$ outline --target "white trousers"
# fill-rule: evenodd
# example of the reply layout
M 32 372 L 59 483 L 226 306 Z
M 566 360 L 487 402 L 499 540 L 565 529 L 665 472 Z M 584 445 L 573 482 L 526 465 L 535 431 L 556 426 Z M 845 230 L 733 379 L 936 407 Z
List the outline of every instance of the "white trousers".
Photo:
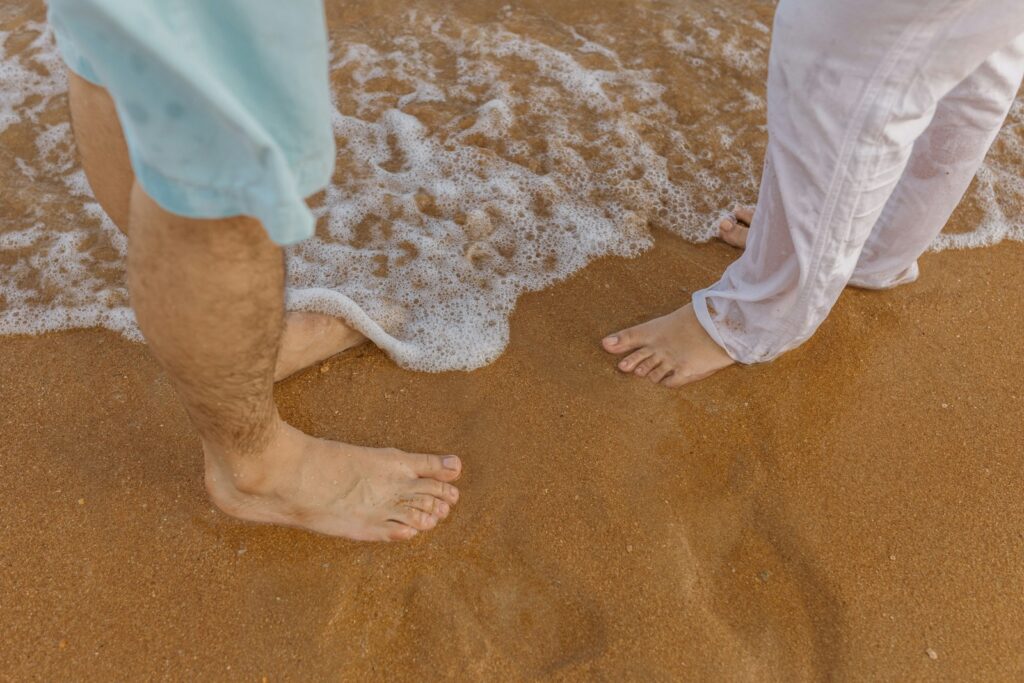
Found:
M 768 145 L 758 201 L 744 254 L 727 269 L 718 283 L 693 295 L 695 311 L 704 328 L 737 362 L 765 362 L 802 343 L 819 327 L 847 284 L 883 289 L 917 279 L 917 260 L 939 233 L 967 189 L 1009 111 L 1024 74 L 1024 0 L 781 0 L 774 20 L 768 82 Z

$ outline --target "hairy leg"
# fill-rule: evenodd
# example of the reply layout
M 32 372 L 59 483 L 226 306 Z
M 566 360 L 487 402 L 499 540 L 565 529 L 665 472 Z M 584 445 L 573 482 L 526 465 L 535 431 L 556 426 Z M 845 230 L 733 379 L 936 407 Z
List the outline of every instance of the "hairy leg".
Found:
M 137 317 L 153 353 L 167 370 L 201 436 L 206 462 L 206 482 L 211 497 L 222 510 L 242 519 L 290 525 L 360 540 L 392 540 L 409 538 L 438 524 L 458 498 L 458 490 L 448 482 L 458 477 L 461 465 L 457 458 L 404 453 L 393 449 L 369 449 L 309 437 L 279 420 L 270 393 L 275 374 L 283 376 L 361 341 L 362 337 L 332 317 L 303 313 L 283 315 L 284 257 L 256 221 L 245 218 L 205 221 L 190 220 L 164 212 L 136 185 L 114 103 L 107 91 L 71 73 L 69 95 L 76 141 L 85 172 L 97 199 L 121 231 L 131 230 L 128 280 Z M 274 368 L 279 356 L 285 365 Z
M 129 249 L 128 282 L 136 317 L 152 352 L 168 372 L 204 441 L 209 446 L 249 455 L 262 450 L 270 440 L 275 422 L 271 387 L 283 317 L 284 262 L 281 250 L 268 239 L 260 224 L 253 219 L 195 220 L 173 215 L 158 207 L 137 184 L 132 194 L 131 219 L 134 227 Z
M 82 165 L 93 193 L 103 209 L 122 232 L 128 234 L 130 215 L 129 208 L 134 176 L 127 147 L 114 102 L 107 90 L 88 81 L 69 70 L 69 100 L 73 129 Z M 338 318 L 315 313 L 294 312 L 286 314 L 274 380 L 281 380 L 309 366 L 366 341 L 365 337 Z
M 282 250 L 270 241 L 259 222 L 246 217 L 212 220 L 189 219 L 163 211 L 136 183 L 132 193 L 128 283 L 137 318 L 151 351 L 167 372 L 201 438 L 206 461 L 206 484 L 212 500 L 226 512 L 246 520 L 289 525 L 358 540 L 404 540 L 433 527 L 446 516 L 459 495 L 450 482 L 458 477 L 462 465 L 456 457 L 406 453 L 392 449 L 370 449 L 313 438 L 280 421 L 271 394 L 284 314 L 283 301 L 284 265 Z

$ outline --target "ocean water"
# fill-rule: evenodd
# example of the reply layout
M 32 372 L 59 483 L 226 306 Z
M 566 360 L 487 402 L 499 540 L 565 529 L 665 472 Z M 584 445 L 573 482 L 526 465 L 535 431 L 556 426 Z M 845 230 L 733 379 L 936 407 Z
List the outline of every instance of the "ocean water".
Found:
M 494 360 L 507 345 L 509 317 L 520 294 L 550 286 L 602 255 L 634 256 L 653 246 L 652 231 L 667 230 L 693 242 L 710 239 L 719 216 L 735 203 L 753 203 L 765 144 L 764 86 L 773 3 L 764 1 L 710 3 L 594 0 L 584 3 L 417 2 L 410 6 L 368 0 L 327 4 L 332 46 L 331 72 L 339 163 L 331 186 L 312 200 L 319 220 L 316 237 L 289 249 L 287 302 L 290 309 L 315 310 L 345 317 L 405 367 L 430 371 L 477 368 Z M 99 325 L 139 340 L 124 282 L 125 239 L 99 208 L 78 165 L 67 114 L 65 78 L 40 6 L 0 23 L 0 334 L 30 334 Z M 1024 155 L 1024 103 L 1019 99 L 963 205 L 971 231 L 939 236 L 934 249 L 982 247 L 1007 239 L 1024 240 L 1024 186 L 1019 169 Z

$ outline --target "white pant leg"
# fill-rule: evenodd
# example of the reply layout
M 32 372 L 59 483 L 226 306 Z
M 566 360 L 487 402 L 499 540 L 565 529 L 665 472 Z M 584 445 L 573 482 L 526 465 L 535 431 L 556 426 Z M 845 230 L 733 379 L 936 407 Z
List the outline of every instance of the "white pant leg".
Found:
M 720 282 L 693 295 L 695 312 L 706 331 L 737 361 L 747 363 L 768 361 L 805 341 L 826 317 L 856 267 L 863 245 L 905 168 L 914 143 L 928 125 L 939 101 L 997 50 L 1024 33 L 1024 1 L 1009 0 L 782 0 L 776 13 L 769 67 L 768 98 L 768 147 L 758 203 L 744 254 L 726 270 Z
M 865 243 L 849 284 L 872 289 L 885 289 L 916 280 L 918 275 L 917 259 L 927 250 L 944 226 L 964 195 L 1009 112 L 1024 77 L 1024 33 L 1012 43 L 991 55 L 981 66 L 939 101 L 930 125 L 915 142 L 906 168 Z

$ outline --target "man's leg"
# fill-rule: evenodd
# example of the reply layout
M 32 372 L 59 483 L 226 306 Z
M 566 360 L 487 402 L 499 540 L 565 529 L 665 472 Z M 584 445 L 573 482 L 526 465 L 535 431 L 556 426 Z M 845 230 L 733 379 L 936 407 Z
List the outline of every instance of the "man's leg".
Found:
M 457 490 L 449 483 L 459 475 L 459 458 L 358 447 L 312 438 L 280 421 L 271 394 L 283 313 L 284 264 L 282 250 L 270 241 L 259 222 L 245 217 L 217 220 L 188 219 L 165 212 L 135 184 L 132 191 L 128 283 L 134 309 L 151 351 L 167 372 L 201 438 L 206 461 L 206 485 L 213 501 L 228 514 L 252 521 L 291 525 L 358 540 L 402 540 L 435 526 L 457 500 Z
M 198 221 L 163 212 L 135 183 L 112 100 L 106 91 L 72 74 L 70 99 L 76 140 L 88 179 L 100 203 L 122 230 L 132 229 L 129 244 L 129 286 L 139 323 L 156 358 L 164 365 L 201 436 L 206 459 L 207 483 L 212 499 L 228 513 L 244 519 L 292 525 L 355 539 L 407 539 L 446 516 L 459 493 L 449 482 L 458 477 L 460 463 L 422 454 L 407 454 L 391 449 L 368 449 L 315 439 L 284 424 L 277 416 L 271 393 L 283 314 L 283 255 L 256 221 L 245 218 Z M 287 326 L 295 346 L 288 351 L 293 368 L 345 336 L 333 323 L 313 320 L 301 313 L 298 324 Z
M 996 50 L 1024 30 L 1024 6 L 1009 0 L 980 0 L 969 5 L 950 1 L 873 0 L 868 5 L 812 0 L 783 0 L 777 11 L 770 62 L 768 106 L 769 143 L 759 199 L 746 250 L 715 285 L 694 295 L 693 304 L 665 317 L 605 338 L 604 347 L 615 354 L 630 353 L 619 366 L 674 387 L 707 375 L 734 360 L 747 363 L 767 361 L 805 341 L 820 324 L 854 271 L 861 249 L 903 171 L 916 138 L 927 127 L 938 101 Z M 706 333 L 703 337 L 692 330 L 696 320 Z
M 68 70 L 69 86 L 69 102 L 73 129 L 81 163 L 94 195 L 104 210 L 122 232 L 128 233 L 131 190 L 135 179 L 114 102 L 107 91 Z M 290 312 L 285 315 L 285 324 L 275 370 L 275 380 L 281 380 L 311 365 L 365 342 L 367 338 L 337 318 L 316 313 Z

